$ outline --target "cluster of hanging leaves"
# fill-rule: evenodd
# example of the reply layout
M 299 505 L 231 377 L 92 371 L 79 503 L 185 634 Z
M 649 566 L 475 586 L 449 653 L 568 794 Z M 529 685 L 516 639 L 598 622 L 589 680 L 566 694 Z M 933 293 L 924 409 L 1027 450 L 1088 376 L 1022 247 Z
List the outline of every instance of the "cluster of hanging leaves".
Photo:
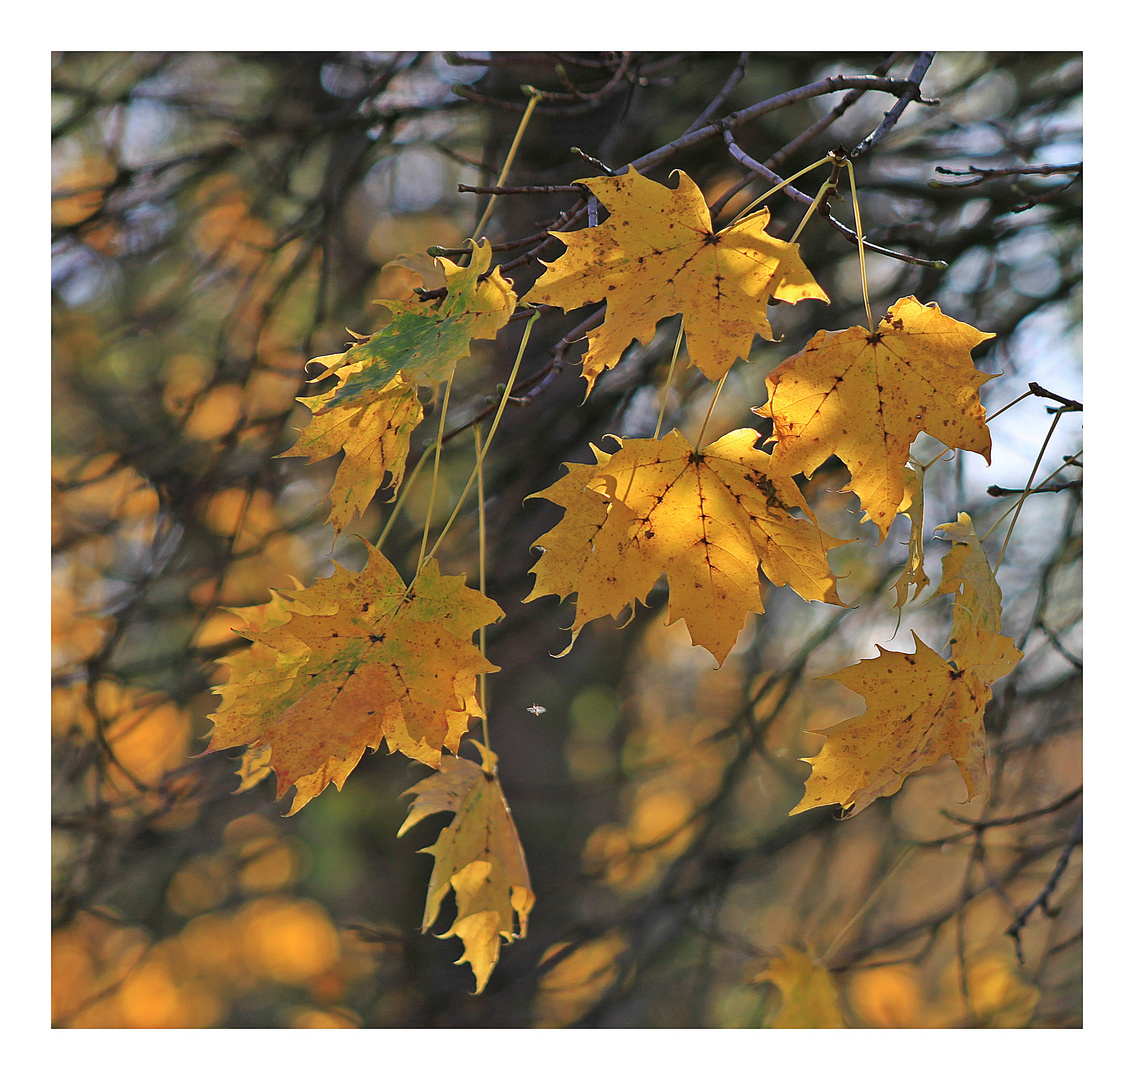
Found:
M 899 608 L 925 588 L 920 466 L 908 464 L 910 445 L 923 430 L 948 447 L 990 456 L 991 441 L 978 391 L 991 376 L 975 370 L 970 350 L 990 336 L 906 296 L 873 327 L 819 334 L 767 377 L 768 401 L 758 412 L 774 423 L 768 453 L 754 429 L 734 430 L 703 449 L 674 431 L 661 438 L 619 440 L 614 454 L 592 447 L 594 463 L 568 463 L 566 475 L 536 495 L 564 507 L 564 517 L 535 544 L 541 551 L 529 600 L 546 595 L 576 598 L 569 650 L 585 623 L 635 609 L 664 574 L 669 582 L 669 621 L 684 620 L 693 641 L 724 663 L 749 613 L 764 611 L 761 577 L 813 601 L 842 606 L 827 555 L 845 542 L 822 530 L 793 477 L 811 473 L 833 453 L 845 463 L 865 517 L 885 536 L 898 513 L 910 519 L 909 560 L 895 587 Z M 340 786 L 366 750 L 385 745 L 437 770 L 406 793 L 414 797 L 400 834 L 435 812 L 455 815 L 427 852 L 434 857 L 422 928 L 432 928 L 445 895 L 454 892 L 458 914 L 445 936 L 460 936 L 480 993 L 497 961 L 501 944 L 523 936 L 534 901 L 522 850 L 497 774 L 495 754 L 478 742 L 481 764 L 457 755 L 464 735 L 483 711 L 476 697 L 477 676 L 497 670 L 469 639 L 503 614 L 494 602 L 426 560 L 408 585 L 373 547 L 359 574 L 341 568 L 310 588 L 277 592 L 267 604 L 234 610 L 250 646 L 230 656 L 209 750 L 245 745 L 240 790 L 274 769 L 279 797 L 294 785 L 293 813 L 332 783 Z M 609 211 L 601 225 L 557 236 L 567 246 L 522 300 L 568 310 L 605 301 L 604 322 L 590 334 L 582 368 L 587 392 L 635 340 L 649 344 L 661 319 L 680 313 L 691 364 L 716 381 L 750 351 L 754 336 L 773 337 L 765 310 L 770 300 L 828 299 L 799 257 L 798 247 L 767 235 L 768 211 L 760 209 L 715 232 L 702 193 L 683 172 L 671 189 L 629 170 L 623 175 L 580 180 Z M 954 596 L 949 660 L 917 639 L 913 655 L 886 651 L 830 676 L 867 699 L 866 712 L 829 729 L 796 812 L 831 803 L 855 814 L 946 754 L 957 763 L 972 798 L 985 790 L 983 712 L 992 684 L 1015 666 L 1021 655 L 1000 631 L 1000 591 L 968 516 L 939 527 L 952 543 L 935 596 Z M 328 499 L 336 536 L 363 512 L 385 482 L 393 498 L 404 474 L 411 432 L 423 419 L 417 388 L 448 379 L 475 339 L 492 339 L 511 317 L 518 301 L 485 242 L 474 242 L 467 268 L 441 258 L 447 292 L 432 303 L 379 300 L 392 317 L 380 330 L 319 361 L 338 382 L 327 392 L 301 399 L 313 416 L 288 454 L 321 461 L 343 451 Z M 786 987 L 791 956 L 765 977 Z

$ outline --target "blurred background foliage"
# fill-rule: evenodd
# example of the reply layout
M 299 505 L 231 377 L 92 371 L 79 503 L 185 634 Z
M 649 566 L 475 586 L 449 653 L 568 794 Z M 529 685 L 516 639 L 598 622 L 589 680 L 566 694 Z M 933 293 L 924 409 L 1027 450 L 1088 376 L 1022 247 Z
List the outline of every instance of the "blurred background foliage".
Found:
M 912 651 L 911 629 L 938 646 L 946 637 L 948 602 L 920 600 L 898 622 L 890 586 L 905 557 L 902 525 L 884 543 L 856 518 L 837 460 L 823 467 L 804 490 L 827 530 L 865 541 L 834 552 L 847 610 L 826 609 L 774 588 L 723 667 L 664 621 L 664 579 L 630 625 L 590 624 L 566 657 L 568 611 L 547 597 L 526 606 L 533 542 L 560 513 L 544 500 L 523 503 L 608 433 L 651 436 L 677 324 L 668 319 L 582 402 L 580 311 L 539 320 L 488 464 L 488 592 L 508 614 L 489 634 L 491 735 L 538 896 L 528 938 L 506 948 L 484 995 L 476 998 L 456 940 L 419 934 L 435 820 L 395 837 L 422 766 L 379 752 L 294 817 L 227 752 L 201 757 L 221 657 L 238 644 L 228 610 L 344 566 L 358 570 L 391 511 L 383 493 L 334 549 L 323 503 L 336 463 L 277 458 L 306 421 L 307 362 L 380 325 L 376 297 L 407 298 L 436 283 L 426 247 L 462 248 L 487 199 L 458 187 L 494 184 L 526 102 L 525 83 L 545 91 L 509 175 L 509 185 L 563 185 L 596 172 L 572 146 L 616 169 L 723 115 L 831 74 L 909 73 L 916 55 L 801 53 L 63 53 L 53 57 L 52 1014 L 57 1027 L 661 1026 L 1064 1027 L 1081 1024 L 1081 424 L 1066 413 L 1038 466 L 1052 490 L 1027 499 L 1001 567 L 1006 629 L 1027 654 L 988 707 L 991 795 L 963 807 L 964 784 L 948 759 L 849 821 L 824 808 L 789 818 L 824 728 L 862 709 L 859 698 L 820 676 L 887 648 Z M 979 368 L 1004 374 L 982 393 L 991 415 L 1032 382 L 1080 398 L 1081 57 L 1047 53 L 938 53 L 923 80 L 923 95 L 856 165 L 867 238 L 949 269 L 867 256 L 875 312 L 910 293 L 998 337 L 975 353 Z M 735 155 L 718 135 L 670 157 L 650 175 L 687 170 L 724 221 L 770 185 L 743 164 L 753 158 L 785 178 L 841 143 L 850 148 L 879 124 L 893 96 L 847 92 L 802 101 L 735 128 Z M 755 424 L 767 373 L 818 330 L 862 321 L 857 250 L 819 219 L 802 234 L 802 254 L 833 302 L 771 309 L 778 342 L 757 342 L 714 412 L 708 436 Z M 1044 443 L 1050 402 L 1030 396 L 993 422 L 993 467 L 959 454 L 927 474 L 926 530 L 966 509 L 983 534 L 1013 503 L 986 488 L 1023 489 Z M 581 206 L 574 191 L 500 196 L 485 232 L 520 295 L 562 247 L 545 235 Z M 511 364 L 523 325 L 512 325 L 459 366 L 447 428 L 462 428 L 483 412 Z M 429 497 L 425 482 L 413 486 L 383 549 L 400 569 L 413 564 Z M 699 426 L 713 387 L 687 368 L 670 394 L 666 428 Z M 463 485 L 473 453 L 468 429 L 445 443 L 435 531 Z M 462 515 L 440 554 L 442 572 L 476 574 L 476 506 Z M 781 194 L 772 198 L 773 235 L 790 237 L 804 209 Z M 436 414 L 415 432 L 411 466 L 436 436 Z M 924 435 L 913 452 L 924 463 L 940 448 Z M 1063 171 L 975 175 L 1045 164 Z M 944 544 L 927 542 L 934 582 Z M 1006 931 L 1026 913 L 1018 948 Z M 813 193 L 825 169 L 799 183 Z

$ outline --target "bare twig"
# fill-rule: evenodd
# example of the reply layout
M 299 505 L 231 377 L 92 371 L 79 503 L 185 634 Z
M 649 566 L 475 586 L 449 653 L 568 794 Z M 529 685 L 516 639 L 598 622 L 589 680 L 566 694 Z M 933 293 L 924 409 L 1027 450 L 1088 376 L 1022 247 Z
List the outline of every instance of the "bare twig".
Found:
M 1072 851 L 1082 842 L 1083 814 L 1081 810 L 1074 827 L 1046 884 L 1039 894 L 1017 917 L 1005 933 L 1014 940 L 1018 962 L 1023 966 L 1024 962 L 1020 933 L 1035 910 L 1040 907 L 1049 918 L 1058 913 L 1051 908 L 1049 902 L 1052 895 L 1067 868 Z
M 1064 397 L 1052 391 L 1046 389 L 1033 381 L 1028 384 L 1033 395 L 1061 402 L 1062 411 L 1083 411 L 1083 405 L 1078 401 Z M 1060 410 L 1049 409 L 1049 413 Z
M 872 148 L 895 124 L 909 104 L 915 100 L 927 104 L 931 103 L 921 98 L 920 85 L 934 57 L 935 52 L 921 52 L 914 63 L 907 80 L 909 87 L 899 98 L 895 104 L 886 114 L 880 124 L 855 147 L 848 155 L 852 159 L 860 156 Z
M 1057 493 L 1072 488 L 1082 488 L 1082 480 L 1076 480 L 1057 484 L 1047 484 L 1029 489 L 1017 488 L 1013 489 L 1000 487 L 999 485 L 992 485 L 987 488 L 987 492 L 990 496 L 999 497 L 1014 495 L 1046 493 Z
M 685 134 L 698 129 L 708 123 L 735 87 L 743 78 L 750 53 L 745 51 L 740 53 L 736 64 L 727 81 L 714 99 L 686 129 Z
M 955 170 L 940 166 L 935 167 L 935 173 L 967 178 L 956 182 L 928 181 L 931 187 L 967 187 L 979 185 L 991 179 L 1027 175 L 1039 175 L 1074 174 L 1081 177 L 1084 162 L 1065 165 L 1045 165 L 993 168 L 985 168 L 969 165 L 966 170 Z

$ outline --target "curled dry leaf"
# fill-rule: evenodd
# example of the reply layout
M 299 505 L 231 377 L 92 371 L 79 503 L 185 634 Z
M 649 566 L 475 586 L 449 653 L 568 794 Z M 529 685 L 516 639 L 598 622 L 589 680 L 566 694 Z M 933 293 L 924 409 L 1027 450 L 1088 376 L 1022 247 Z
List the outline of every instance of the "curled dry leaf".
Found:
M 469 759 L 445 755 L 439 760 L 438 771 L 405 792 L 415 796 L 398 836 L 429 815 L 447 811 L 456 814 L 432 846 L 420 850 L 435 857 L 427 894 L 422 931 L 428 930 L 438 917 L 442 900 L 452 889 L 458 910 L 451 928 L 439 937 L 460 936 L 465 948 L 457 963 L 469 962 L 476 979 L 476 994 L 481 992 L 498 959 L 501 940 L 507 943 L 526 934 L 528 918 L 534 902 L 523 850 L 496 773 L 497 756 L 472 739 L 484 762 L 479 766 Z
M 777 586 L 789 585 L 804 599 L 842 605 L 826 555 L 844 542 L 819 530 L 800 490 L 770 455 L 754 448 L 759 432 L 740 428 L 698 452 L 676 430 L 662 439 L 627 439 L 613 456 L 595 449 L 595 465 L 571 464 L 567 475 L 537 495 L 567 508 L 561 523 L 535 542 L 545 550 L 535 568 L 536 583 L 527 601 L 547 594 L 577 595 L 572 644 L 584 624 L 603 615 L 616 615 L 633 602 L 642 602 L 663 572 L 669 583 L 669 623 L 684 618 L 692 640 L 723 662 L 735 643 L 749 612 L 763 612 L 759 570 Z M 793 517 L 790 508 L 800 507 L 810 520 Z
M 898 513 L 907 515 L 910 525 L 910 537 L 907 543 L 908 552 L 905 566 L 893 587 L 896 593 L 896 607 L 900 610 L 909 600 L 909 589 L 913 589 L 913 600 L 917 599 L 921 592 L 930 582 L 924 568 L 924 500 L 923 496 L 924 468 L 916 462 L 910 462 L 903 471 L 905 486 L 905 496 L 898 508 Z
M 768 402 L 756 411 L 774 421 L 775 455 L 789 473 L 811 474 L 834 453 L 847 465 L 851 478 L 847 489 L 858 494 L 865 519 L 874 521 L 884 539 L 906 491 L 903 474 L 912 442 L 923 430 L 950 448 L 970 450 L 991 460 L 991 438 L 977 391 L 994 376 L 975 369 L 970 354 L 973 347 L 995 336 L 948 317 L 934 304 L 924 305 L 907 296 L 891 307 L 874 332 L 856 326 L 836 333 L 818 332 L 803 351 L 787 359 L 767 376 Z
M 469 641 L 475 630 L 503 616 L 496 603 L 465 586 L 463 575 L 443 577 L 430 559 L 409 589 L 378 549 L 371 548 L 367 568 L 356 574 L 337 566 L 334 574 L 299 592 L 278 594 L 269 605 L 244 610 L 252 616 L 238 632 L 253 642 L 250 648 L 224 659 L 230 670 L 229 680 L 217 688 L 223 704 L 211 717 L 215 726 L 207 752 L 245 744 L 251 750 L 271 750 L 267 763 L 277 773 L 277 799 L 294 783 L 296 794 L 289 813 L 294 813 L 333 782 L 339 789 L 367 748 L 376 749 L 382 744 L 436 767 L 444 747 L 455 751 L 471 717 L 482 716 L 475 694 L 476 675 L 496 670 Z
M 696 184 L 679 170 L 676 190 L 639 175 L 631 165 L 625 175 L 579 179 L 609 211 L 608 219 L 596 227 L 569 233 L 552 233 L 568 247 L 524 297 L 526 302 L 547 304 L 569 310 L 604 300 L 607 305 L 604 323 L 589 336 L 582 370 L 590 391 L 599 373 L 614 366 L 634 339 L 648 345 L 659 320 L 682 312 L 689 359 L 711 380 L 720 380 L 737 358 L 747 358 L 755 334 L 772 339 L 765 309 L 770 298 L 793 303 L 805 298 L 828 299 L 799 257 L 798 246 L 769 236 L 765 230 L 770 215 L 765 209 L 714 232 L 705 199 Z

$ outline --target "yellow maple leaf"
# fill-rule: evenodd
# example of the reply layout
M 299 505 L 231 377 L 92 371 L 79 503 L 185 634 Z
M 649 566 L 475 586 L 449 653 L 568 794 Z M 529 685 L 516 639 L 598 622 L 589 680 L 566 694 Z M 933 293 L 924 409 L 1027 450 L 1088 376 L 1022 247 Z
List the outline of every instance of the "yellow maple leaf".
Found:
M 391 499 L 401 483 L 410 446 L 410 436 L 423 417 L 423 409 L 418 399 L 415 385 L 398 374 L 382 389 L 365 391 L 346 404 L 335 407 L 339 386 L 321 395 L 297 399 L 311 410 L 312 417 L 295 444 L 279 457 L 304 456 L 316 463 L 344 451 L 328 496 L 331 506 L 329 518 L 337 534 L 341 533 L 354 517 L 364 513 L 388 471 Z M 359 364 L 337 368 L 336 373 L 345 378 L 358 369 Z
M 609 218 L 597 227 L 570 233 L 553 233 L 568 249 L 533 286 L 523 299 L 569 310 L 606 300 L 605 322 L 589 336 L 582 372 L 590 391 L 599 373 L 614 366 L 633 339 L 648 345 L 659 320 L 678 313 L 684 314 L 684 332 L 690 361 L 712 380 L 720 380 L 737 358 L 747 358 L 755 334 L 773 339 L 765 308 L 770 298 L 793 303 L 805 298 L 828 299 L 799 257 L 798 246 L 769 236 L 765 230 L 770 213 L 765 209 L 714 232 L 705 199 L 695 183 L 679 170 L 676 190 L 641 176 L 631 165 L 625 175 L 579 179 L 609 211 Z
M 827 739 L 818 756 L 804 760 L 813 766 L 803 797 L 791 814 L 835 802 L 853 817 L 877 798 L 895 794 L 909 775 L 949 755 L 958 765 L 970 799 L 986 792 L 984 710 L 992 695 L 991 684 L 1011 671 L 1023 656 L 1009 638 L 1000 634 L 1000 592 L 967 514 L 961 513 L 957 522 L 938 527 L 948 532 L 955 546 L 947 557 L 946 579 L 935 595 L 955 592 L 950 663 L 914 635 L 915 654 L 892 652 L 877 645 L 879 654 L 828 676 L 866 699 L 867 711 L 821 732 Z
M 781 1003 L 770 1027 L 777 1029 L 829 1029 L 846 1027 L 838 999 L 838 991 L 829 970 L 805 951 L 788 946 L 782 946 L 779 950 L 780 955 L 769 959 L 764 969 L 754 978 L 754 982 L 770 982 L 776 986 L 781 996 Z
M 501 939 L 508 943 L 526 934 L 528 918 L 534 902 L 523 850 L 496 773 L 497 756 L 472 739 L 484 762 L 479 766 L 469 759 L 444 755 L 438 763 L 438 771 L 405 792 L 415 797 L 398 837 L 428 815 L 447 811 L 456 814 L 432 846 L 420 850 L 433 855 L 435 860 L 428 888 L 422 930 L 427 931 L 438 918 L 442 901 L 451 889 L 455 894 L 457 914 L 449 930 L 438 937 L 461 936 L 465 951 L 456 963 L 469 962 L 476 979 L 476 994 L 481 992 L 498 959 Z
M 223 704 L 211 717 L 215 726 L 207 752 L 245 744 L 251 750 L 270 748 L 269 766 L 277 773 L 277 799 L 294 783 L 297 791 L 289 813 L 294 813 L 333 782 L 339 789 L 367 748 L 377 749 L 382 743 L 435 767 L 444 747 L 455 751 L 471 717 L 482 716 L 475 694 L 476 675 L 496 670 L 469 641 L 475 630 L 503 616 L 499 605 L 464 585 L 464 576 L 440 576 L 434 561 L 428 559 L 409 590 L 390 563 L 372 547 L 366 569 L 354 574 L 340 567 L 310 588 L 277 598 L 279 609 L 258 629 L 237 629 L 253 646 L 224 660 L 231 669 L 229 680 L 217 688 Z
M 616 615 L 634 601 L 643 602 L 662 572 L 669 580 L 669 623 L 684 618 L 694 644 L 703 645 L 722 663 L 732 648 L 749 612 L 763 612 L 758 570 L 777 586 L 790 585 L 802 598 L 841 605 L 826 553 L 845 542 L 820 531 L 798 487 L 768 454 L 753 448 L 760 435 L 752 429 L 739 429 L 697 452 L 677 430 L 662 439 L 627 439 L 613 456 L 596 451 L 595 465 L 571 464 L 567 475 L 535 496 L 548 499 L 568 509 L 561 522 L 532 545 L 545 549 L 535 569 L 536 583 L 526 601 L 548 594 L 577 595 L 572 644 L 584 624 L 603 615 Z M 797 519 L 788 510 L 799 506 L 810 520 Z
M 971 450 L 990 460 L 991 439 L 978 389 L 995 376 L 977 371 L 970 358 L 972 348 L 993 336 L 944 315 L 935 304 L 923 305 L 911 296 L 896 302 L 873 332 L 858 326 L 831 334 L 819 330 L 803 351 L 787 359 L 767 376 L 768 402 L 756 412 L 774 420 L 775 453 L 789 473 L 811 474 L 834 453 L 846 464 L 851 478 L 847 488 L 859 496 L 864 518 L 874 521 L 884 539 L 905 493 L 903 472 L 913 440 L 923 430 L 950 448 Z

